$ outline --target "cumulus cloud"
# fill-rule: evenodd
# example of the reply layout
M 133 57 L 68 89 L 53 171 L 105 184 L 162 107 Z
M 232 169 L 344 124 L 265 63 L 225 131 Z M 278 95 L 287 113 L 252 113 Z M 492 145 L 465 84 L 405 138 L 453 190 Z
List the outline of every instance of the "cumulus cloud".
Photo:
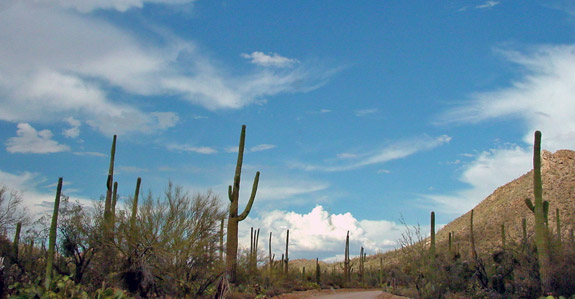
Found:
M 242 53 L 241 56 L 246 59 L 249 59 L 251 63 L 261 66 L 268 67 L 272 67 L 283 68 L 292 67 L 300 62 L 296 59 L 292 59 L 285 57 L 281 56 L 276 53 L 269 53 L 269 55 L 259 51 L 255 51 L 250 54 Z
M 291 163 L 291 167 L 302 169 L 308 171 L 323 171 L 332 172 L 352 170 L 371 165 L 382 164 L 394 160 L 404 158 L 419 152 L 433 149 L 451 141 L 451 137 L 444 135 L 433 138 L 429 136 L 425 136 L 418 138 L 401 141 L 369 153 L 353 154 L 347 153 L 339 155 L 339 158 L 348 161 L 352 161 L 345 164 L 326 166 L 307 164 L 297 162 Z
M 285 246 L 286 230 L 290 229 L 290 255 L 291 259 L 320 257 L 322 259 L 332 258 L 341 252 L 345 244 L 345 238 L 348 230 L 350 234 L 350 238 L 352 254 L 358 254 L 361 246 L 371 253 L 382 252 L 394 248 L 403 230 L 402 226 L 396 223 L 387 221 L 358 220 L 351 213 L 339 214 L 331 214 L 321 206 L 317 206 L 307 214 L 275 210 L 263 213 L 257 218 L 248 218 L 240 224 L 240 244 L 246 248 L 250 244 L 249 227 L 262 228 L 260 234 L 267 235 L 272 231 L 272 251 L 282 251 Z
M 56 141 L 51 139 L 53 135 L 50 130 L 44 130 L 38 131 L 29 124 L 27 123 L 18 123 L 17 137 L 11 137 L 6 142 L 6 150 L 11 153 L 25 153 L 42 154 L 62 152 L 71 150 L 68 146 L 60 144 Z
M 35 1 L 14 1 L 2 11 L 0 22 L 0 39 L 8 42 L 0 44 L 0 101 L 3 108 L 0 112 L 0 120 L 15 122 L 61 122 L 63 115 L 79 120 L 103 134 L 151 133 L 174 126 L 178 123 L 178 115 L 172 112 L 145 111 L 134 102 L 124 102 L 122 98 L 110 99 L 107 90 L 111 87 L 128 94 L 133 98 L 164 95 L 210 109 L 238 109 L 247 105 L 264 101 L 264 97 L 286 92 L 303 92 L 320 87 L 331 74 L 304 64 L 288 71 L 266 69 L 233 76 L 224 68 L 205 55 L 192 43 L 169 34 L 149 32 L 161 41 L 158 45 L 151 45 L 134 34 L 88 14 L 82 14 L 59 8 L 71 6 L 87 11 L 103 7 L 104 3 L 115 9 L 141 5 L 145 2 L 177 3 L 190 1 L 145 1 L 141 0 L 91 1 L 60 1 L 59 5 L 43 5 Z M 68 133 L 75 134 L 74 129 Z

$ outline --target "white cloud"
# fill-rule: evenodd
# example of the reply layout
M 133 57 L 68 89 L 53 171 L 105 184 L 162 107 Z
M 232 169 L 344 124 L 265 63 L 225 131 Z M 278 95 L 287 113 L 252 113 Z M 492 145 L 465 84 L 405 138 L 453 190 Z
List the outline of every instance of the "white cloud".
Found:
M 261 144 L 250 148 L 251 153 L 252 152 L 256 152 L 263 151 L 275 148 L 276 146 L 277 145 L 269 144 Z
M 349 153 L 339 153 L 341 154 L 337 154 L 337 158 L 342 159 L 350 159 L 357 158 L 358 156 L 357 154 Z
M 459 215 L 468 211 L 474 207 L 489 195 L 497 188 L 508 182 L 513 180 L 528 172 L 532 168 L 531 165 L 532 154 L 530 148 L 514 147 L 495 149 L 480 153 L 475 160 L 465 166 L 459 180 L 468 185 L 468 187 L 454 192 L 450 194 L 440 194 L 424 195 L 423 197 L 432 201 L 439 211 L 455 215 Z
M 267 67 L 272 67 L 285 68 L 292 67 L 300 62 L 296 59 L 292 59 L 285 57 L 281 56 L 276 53 L 269 53 L 269 55 L 259 51 L 255 51 L 250 54 L 242 53 L 241 57 L 248 59 L 250 59 L 250 62 L 257 65 Z
M 261 178 L 261 180 L 257 192 L 257 199 L 264 201 L 270 201 L 290 198 L 293 199 L 298 196 L 307 195 L 327 189 L 330 185 L 327 183 L 314 181 L 312 180 L 306 180 L 290 179 L 285 177 L 280 179 Z M 247 191 L 251 192 L 251 187 Z M 250 195 L 246 193 L 246 198 Z
M 380 164 L 390 161 L 407 157 L 421 151 L 429 150 L 450 142 L 451 137 L 445 135 L 433 138 L 428 136 L 424 136 L 420 138 L 401 141 L 373 152 L 362 154 L 356 154 L 355 161 L 346 164 L 331 166 L 323 166 L 300 163 L 299 162 L 291 163 L 291 167 L 302 169 L 308 171 L 323 171 L 332 172 L 352 170 L 371 165 Z M 346 160 L 352 160 L 353 156 L 349 154 L 345 154 Z
M 380 111 L 376 108 L 371 108 L 373 109 L 368 109 L 356 110 L 355 113 L 356 116 L 359 117 L 367 116 L 368 115 L 377 113 Z
M 73 118 L 106 135 L 136 133 L 151 133 L 166 129 L 179 123 L 177 115 L 171 112 L 144 111 L 138 107 L 137 102 L 124 102 L 119 98 L 112 99 L 108 97 L 107 88 L 114 87 L 134 98 L 159 95 L 167 95 L 210 109 L 238 109 L 247 105 L 264 101 L 264 97 L 286 92 L 304 92 L 320 87 L 333 72 L 327 72 L 305 65 L 288 71 L 263 69 L 236 76 L 201 53 L 194 44 L 162 31 L 149 32 L 161 41 L 161 46 L 151 45 L 130 32 L 87 14 L 80 14 L 51 5 L 43 5 L 33 1 L 14 1 L 2 11 L 0 22 L 0 39 L 8 42 L 0 43 L 0 101 L 3 108 L 0 112 L 0 120 L 15 122 L 61 122 L 63 115 Z M 86 11 L 103 7 L 105 2 L 110 8 L 135 7 L 146 2 L 141 0 L 109 1 L 62 1 L 60 5 L 69 6 Z M 184 2 L 184 1 L 158 1 L 157 2 Z
M 120 172 L 135 173 L 140 173 L 149 172 L 149 169 L 132 166 L 118 166 L 118 170 L 122 171 Z
M 245 247 L 249 247 L 249 227 L 261 228 L 260 240 L 268 240 L 269 233 L 272 232 L 272 251 L 276 253 L 276 257 L 284 251 L 285 247 L 286 230 L 290 229 L 290 259 L 319 257 L 323 259 L 333 257 L 342 252 L 345 246 L 346 232 L 350 231 L 350 248 L 353 255 L 358 254 L 361 246 L 371 253 L 393 249 L 403 230 L 402 225 L 387 221 L 357 220 L 351 213 L 339 214 L 330 214 L 321 206 L 317 206 L 307 214 L 275 210 L 263 213 L 257 218 L 248 218 L 240 224 L 240 244 Z
M 170 128 L 176 126 L 180 120 L 180 119 L 177 113 L 171 112 L 153 112 L 149 114 L 156 118 L 158 123 L 159 128 L 164 129 Z
M 43 154 L 61 152 L 71 150 L 68 146 L 60 144 L 56 141 L 52 140 L 53 135 L 50 130 L 46 130 L 38 131 L 27 123 L 18 123 L 17 137 L 11 137 L 6 142 L 6 150 L 11 153 L 24 153 Z
M 104 157 L 109 157 L 106 154 L 97 152 L 75 152 L 72 154 L 82 156 L 87 156 Z
M 543 132 L 542 144 L 547 149 L 553 151 L 564 148 L 572 148 L 575 137 L 575 102 L 572 97 L 575 92 L 575 78 L 572 71 L 575 67 L 575 45 L 569 46 L 542 46 L 528 53 L 523 53 L 508 51 L 501 51 L 507 58 L 518 65 L 524 70 L 523 77 L 512 83 L 509 87 L 494 91 L 475 94 L 471 100 L 454 109 L 449 110 L 440 117 L 440 123 L 476 123 L 492 119 L 513 118 L 520 120 L 525 124 L 524 141 L 528 144 L 532 144 L 533 132 L 538 129 Z
M 500 2 L 498 1 L 486 1 L 486 2 L 480 5 L 476 6 L 477 9 L 486 9 L 494 7 L 500 4 Z
M 78 10 L 80 12 L 87 13 L 101 9 L 111 9 L 123 12 L 133 8 L 142 8 L 145 3 L 152 3 L 168 5 L 192 3 L 196 0 L 36 0 L 36 2 L 52 5 L 57 5 L 66 8 L 70 8 Z
M 56 190 L 56 184 L 51 184 L 43 188 L 38 186 L 46 181 L 46 179 L 41 177 L 37 173 L 25 172 L 18 174 L 13 174 L 0 170 L 0 186 L 4 186 L 21 192 L 22 198 L 22 206 L 28 210 L 33 218 L 36 218 L 47 212 L 51 212 L 53 208 Z M 70 196 L 71 201 L 77 201 L 86 206 L 92 206 L 93 201 L 82 197 Z M 63 188 L 62 193 L 69 196 L 69 188 Z M 64 181 L 64 187 L 70 182 Z M 42 189 L 50 189 L 47 191 Z
M 536 129 L 543 132 L 542 148 L 552 151 L 565 148 L 572 149 L 575 138 L 575 102 L 572 97 L 575 92 L 575 78 L 572 71 L 575 67 L 575 46 L 542 46 L 528 53 L 502 51 L 509 60 L 517 64 L 522 68 L 521 77 L 507 87 L 494 91 L 475 94 L 470 102 L 464 104 L 441 115 L 441 122 L 445 124 L 454 123 L 477 123 L 493 119 L 507 119 L 512 118 L 524 124 L 524 145 L 489 150 L 476 155 L 464 154 L 464 156 L 476 159 L 464 167 L 460 180 L 468 184 L 468 188 L 444 195 L 428 195 L 424 197 L 431 199 L 445 211 L 458 214 L 469 210 L 500 186 L 522 175 L 531 169 L 533 133 Z
M 199 146 L 195 146 L 184 144 L 168 144 L 167 149 L 175 151 L 192 152 L 198 153 L 201 154 L 214 154 L 218 152 L 217 150 L 211 147 L 203 146 L 197 147 Z
M 70 138 L 76 138 L 80 135 L 80 131 L 81 121 L 77 120 L 72 117 L 69 117 L 64 120 L 72 127 L 68 129 L 64 129 L 62 133 L 65 137 Z

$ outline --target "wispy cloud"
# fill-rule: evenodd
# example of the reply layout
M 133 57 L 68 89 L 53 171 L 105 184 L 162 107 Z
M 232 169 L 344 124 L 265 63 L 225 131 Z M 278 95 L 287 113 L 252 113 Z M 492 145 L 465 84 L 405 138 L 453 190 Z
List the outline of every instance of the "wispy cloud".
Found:
M 478 203 L 500 186 L 522 175 L 531 169 L 533 131 L 540 129 L 543 133 L 542 144 L 544 148 L 553 151 L 565 148 L 572 148 L 575 137 L 575 102 L 572 97 L 575 89 L 575 78 L 572 71 L 575 67 L 575 46 L 543 46 L 526 53 L 511 51 L 501 51 L 509 60 L 520 66 L 521 77 L 507 87 L 489 92 L 477 93 L 468 101 L 453 109 L 449 110 L 440 116 L 439 123 L 444 124 L 458 123 L 463 124 L 473 124 L 495 119 L 514 119 L 522 124 L 524 132 L 523 145 L 515 145 L 493 149 L 475 154 L 461 154 L 467 158 L 472 158 L 473 162 L 463 163 L 463 171 L 459 179 L 469 187 L 447 194 L 434 194 L 424 196 L 446 212 L 457 214 L 467 211 Z
M 369 115 L 378 113 L 380 111 L 376 108 L 373 108 L 369 109 L 365 109 L 357 110 L 353 113 L 358 117 L 363 117 Z
M 138 173 L 149 172 L 149 169 L 145 168 L 138 167 L 132 166 L 118 166 L 118 170 L 122 172 L 133 173 Z
M 295 162 L 290 163 L 290 167 L 301 169 L 308 171 L 321 171 L 332 172 L 352 170 L 371 165 L 383 164 L 389 161 L 405 158 L 418 152 L 429 150 L 449 142 L 452 138 L 446 135 L 433 138 L 429 136 L 425 136 L 418 138 L 401 141 L 385 147 L 373 152 L 360 154 L 344 154 L 339 158 L 345 158 L 347 163 L 336 165 L 318 165 Z
M 484 3 L 475 7 L 478 9 L 487 9 L 492 8 L 500 4 L 500 2 L 498 1 L 487 1 Z
M 516 63 L 524 74 L 524 76 L 512 83 L 508 87 L 493 91 L 475 94 L 469 101 L 464 102 L 459 106 L 444 113 L 438 118 L 438 124 L 465 123 L 471 124 L 493 119 L 508 119 L 515 118 L 525 124 L 524 142 L 528 144 L 532 144 L 532 135 L 535 130 L 540 130 L 544 133 L 542 142 L 548 150 L 555 150 L 571 147 L 575 138 L 575 101 L 573 101 L 573 90 L 575 90 L 575 79 L 571 71 L 575 68 L 575 46 L 569 46 L 541 46 L 530 52 L 524 53 L 507 50 L 499 51 L 510 61 Z
M 275 148 L 276 148 L 276 145 L 270 144 L 261 144 L 251 147 L 250 150 L 252 152 L 256 152 L 268 150 Z
M 61 152 L 70 150 L 69 146 L 60 144 L 56 141 L 51 139 L 53 135 L 50 130 L 44 130 L 38 131 L 29 124 L 27 123 L 18 123 L 17 137 L 11 137 L 6 142 L 6 150 L 11 153 L 47 154 Z
M 517 146 L 512 146 L 504 148 L 494 149 L 480 153 L 475 160 L 465 165 L 459 179 L 469 187 L 446 194 L 431 194 L 423 195 L 423 198 L 432 202 L 435 209 L 447 214 L 459 215 L 470 210 L 490 194 L 497 188 L 508 182 L 513 180 L 526 173 L 531 169 L 531 160 L 532 154 L 529 148 L 525 148 Z
M 219 152 L 215 149 L 211 147 L 205 146 L 194 146 L 186 144 L 170 144 L 166 146 L 168 150 L 183 152 L 192 152 L 202 154 L 214 154 Z
M 285 57 L 281 56 L 276 53 L 272 53 L 266 54 L 262 52 L 256 51 L 250 54 L 242 53 L 241 56 L 246 59 L 249 59 L 251 63 L 261 66 L 267 67 L 288 68 L 294 66 L 300 62 L 296 59 L 292 59 Z
M 75 152 L 72 154 L 82 156 L 87 156 L 104 157 L 109 157 L 106 154 L 98 152 Z
M 281 179 L 283 180 L 263 179 L 258 187 L 257 197 L 264 201 L 273 201 L 275 200 L 293 198 L 298 196 L 307 195 L 320 191 L 325 190 L 329 187 L 328 183 L 309 180 Z
M 88 1 L 68 0 L 58 0 L 54 1 L 50 0 L 37 0 L 37 2 L 53 5 L 57 5 L 62 7 L 75 9 L 80 12 L 87 13 L 97 10 L 115 10 L 123 12 L 133 8 L 142 8 L 146 3 L 150 3 L 170 5 L 192 3 L 196 0 L 92 0 Z
M 305 92 L 321 87 L 335 71 L 302 63 L 292 68 L 264 68 L 233 75 L 227 68 L 206 55 L 191 41 L 182 39 L 160 30 L 148 33 L 163 42 L 158 46 L 150 45 L 131 32 L 88 14 L 80 14 L 70 8 L 85 12 L 101 9 L 114 9 L 121 11 L 153 2 L 167 4 L 192 3 L 188 0 L 138 0 L 134 1 L 118 0 L 75 1 L 63 0 L 44 5 L 34 1 L 15 1 L 4 10 L 0 23 L 0 36 L 13 42 L 0 44 L 0 52 L 4 55 L 0 67 L 0 120 L 15 122 L 60 122 L 71 117 L 106 135 L 116 134 L 153 133 L 178 125 L 179 116 L 174 112 L 164 111 L 148 111 L 141 108 L 137 102 L 108 97 L 109 86 L 134 98 L 163 95 L 170 95 L 171 100 L 183 101 L 209 109 L 238 109 L 254 103 L 262 103 L 270 96 L 287 92 Z M 268 63 L 274 65 L 294 64 L 294 60 L 272 55 Z M 75 136 L 79 131 L 73 125 L 67 136 Z M 262 64 L 266 56 L 257 56 Z M 179 61 L 186 56 L 185 62 Z
M 37 173 L 29 172 L 25 172 L 18 174 L 10 173 L 0 170 L 0 181 L 1 185 L 17 191 L 22 195 L 22 206 L 29 211 L 32 217 L 36 218 L 47 212 L 52 211 L 54 202 L 56 185 L 52 183 L 43 187 L 38 185 L 47 181 Z M 74 196 L 70 196 L 71 201 L 77 201 L 86 206 L 92 206 L 93 201 L 85 198 Z M 71 189 L 67 188 L 63 188 L 63 194 L 70 195 Z M 64 181 L 64 186 L 70 185 L 68 181 Z

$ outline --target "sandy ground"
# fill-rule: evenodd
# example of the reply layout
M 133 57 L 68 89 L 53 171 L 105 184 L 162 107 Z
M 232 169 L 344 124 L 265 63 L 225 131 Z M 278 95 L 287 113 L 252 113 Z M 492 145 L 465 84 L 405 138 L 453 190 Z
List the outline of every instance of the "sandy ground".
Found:
M 283 294 L 278 296 L 272 297 L 272 299 L 289 299 L 304 298 L 327 299 L 339 299 L 358 298 L 389 299 L 406 299 L 407 297 L 398 296 L 376 290 L 372 289 L 341 289 L 337 290 L 332 290 L 310 291 L 296 292 L 287 294 Z

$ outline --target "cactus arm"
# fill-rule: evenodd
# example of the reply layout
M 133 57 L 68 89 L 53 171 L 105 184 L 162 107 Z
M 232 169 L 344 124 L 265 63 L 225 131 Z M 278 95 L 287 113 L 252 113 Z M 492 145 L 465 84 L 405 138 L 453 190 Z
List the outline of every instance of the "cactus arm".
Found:
M 256 194 L 259 181 L 260 172 L 258 171 L 255 176 L 251 194 L 250 198 L 247 205 L 244 210 L 238 217 L 238 221 L 241 221 L 245 219 L 248 215 L 251 210 Z
M 228 199 L 231 201 L 233 201 L 233 196 L 232 187 L 230 184 L 228 187 Z
M 546 226 L 548 226 L 548 222 L 549 206 L 549 202 L 547 201 L 543 201 L 543 207 L 544 221 Z
M 525 198 L 525 203 L 528 208 L 533 212 L 535 211 L 535 207 L 529 198 Z

